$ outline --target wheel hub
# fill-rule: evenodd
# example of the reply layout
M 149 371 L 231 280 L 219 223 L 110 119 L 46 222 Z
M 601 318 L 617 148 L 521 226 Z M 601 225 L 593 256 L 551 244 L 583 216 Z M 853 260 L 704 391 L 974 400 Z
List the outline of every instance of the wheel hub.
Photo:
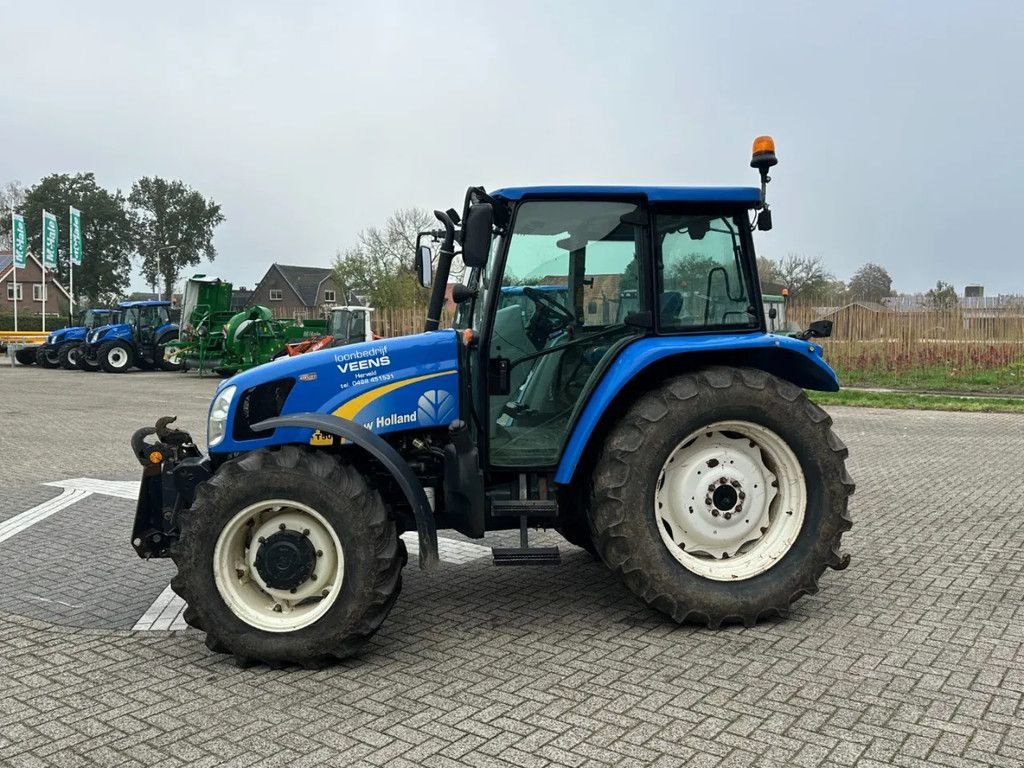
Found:
M 256 553 L 254 565 L 263 582 L 271 589 L 290 590 L 306 582 L 315 569 L 317 558 L 316 551 L 308 536 L 294 530 L 280 530 L 261 542 Z

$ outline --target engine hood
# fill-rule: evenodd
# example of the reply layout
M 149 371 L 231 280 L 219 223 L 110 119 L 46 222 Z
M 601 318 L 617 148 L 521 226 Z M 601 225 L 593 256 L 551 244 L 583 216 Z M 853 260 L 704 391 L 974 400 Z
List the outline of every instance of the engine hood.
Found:
M 233 423 L 238 403 L 245 401 L 247 392 L 261 385 L 287 378 L 295 380 L 279 415 L 314 412 L 330 413 L 360 424 L 377 433 L 446 426 L 459 417 L 458 356 L 458 335 L 451 329 L 414 335 L 353 344 L 273 361 L 239 374 L 221 383 L 217 391 L 236 386 L 229 419 Z M 308 442 L 315 445 L 324 438 L 307 429 L 279 428 L 272 439 L 246 440 L 240 446 L 229 438 L 216 447 L 218 451 L 238 450 L 285 442 Z

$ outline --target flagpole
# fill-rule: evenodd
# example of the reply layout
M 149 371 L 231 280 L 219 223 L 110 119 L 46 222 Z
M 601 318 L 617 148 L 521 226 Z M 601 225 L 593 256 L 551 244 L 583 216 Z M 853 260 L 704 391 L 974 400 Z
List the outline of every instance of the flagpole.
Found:
M 14 206 L 12 199 L 11 210 L 12 256 L 13 280 L 14 318 L 14 332 L 18 333 L 18 293 L 17 270 L 17 257 L 16 230 Z
M 46 271 L 46 212 L 44 209 L 42 217 L 42 235 L 41 240 L 43 257 L 41 262 L 42 274 L 42 324 L 41 329 L 45 334 L 46 328 L 46 300 L 47 294 Z
M 69 319 L 73 324 L 75 315 L 74 310 L 74 282 L 73 278 L 74 270 L 74 259 L 72 252 L 71 238 L 74 236 L 73 220 L 72 222 L 74 208 L 69 205 L 69 226 L 68 230 L 69 238 L 69 288 L 70 292 L 69 305 Z

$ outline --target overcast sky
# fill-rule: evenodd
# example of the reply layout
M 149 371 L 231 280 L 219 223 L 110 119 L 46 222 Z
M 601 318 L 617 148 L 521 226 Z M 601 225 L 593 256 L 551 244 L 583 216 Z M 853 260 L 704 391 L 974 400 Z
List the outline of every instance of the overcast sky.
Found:
M 125 189 L 143 174 L 179 178 L 222 204 L 227 221 L 216 232 L 216 274 L 250 287 L 272 262 L 326 266 L 363 226 L 381 222 L 396 206 L 459 207 L 466 187 L 553 183 L 755 184 L 749 164 L 750 139 L 763 132 L 775 136 L 780 159 L 770 190 L 775 230 L 757 235 L 758 253 L 777 258 L 791 252 L 820 257 L 843 279 L 868 260 L 889 267 L 899 291 L 924 290 L 938 280 L 985 283 L 987 293 L 1024 292 L 1024 265 L 1014 217 L 1024 206 L 1024 8 L 1021 2 L 584 2 L 228 2 L 32 2 L 0 0 L 4 78 L 0 100 L 0 182 L 16 179 L 29 186 L 48 173 L 94 171 L 102 186 Z

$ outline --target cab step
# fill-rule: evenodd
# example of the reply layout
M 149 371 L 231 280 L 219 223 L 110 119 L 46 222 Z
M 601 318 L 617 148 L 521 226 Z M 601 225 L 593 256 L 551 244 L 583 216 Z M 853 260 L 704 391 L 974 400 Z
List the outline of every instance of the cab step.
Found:
M 494 566 L 549 566 L 561 564 L 559 547 L 530 547 L 528 526 L 531 519 L 557 517 L 558 511 L 557 502 L 549 499 L 523 499 L 495 500 L 491 502 L 491 516 L 519 517 L 520 547 L 505 548 L 491 547 Z M 524 496 L 526 490 L 525 477 L 522 475 L 520 493 Z

